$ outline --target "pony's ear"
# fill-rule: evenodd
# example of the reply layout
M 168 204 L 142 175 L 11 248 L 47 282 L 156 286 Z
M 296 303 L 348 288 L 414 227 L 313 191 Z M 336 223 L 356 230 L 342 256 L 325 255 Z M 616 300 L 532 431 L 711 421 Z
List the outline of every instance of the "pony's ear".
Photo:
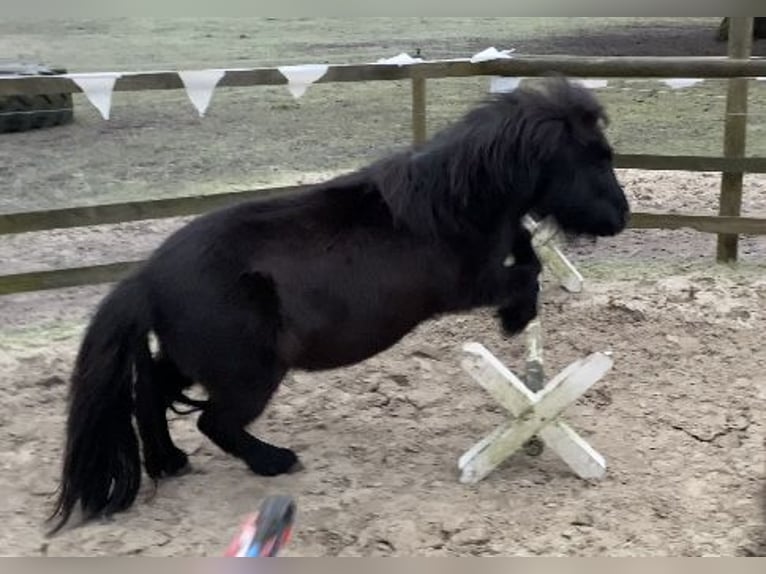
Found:
M 608 118 L 601 110 L 588 107 L 580 107 L 573 110 L 568 116 L 566 122 L 571 133 L 580 141 L 590 141 L 608 126 Z
M 605 128 L 609 123 L 604 109 L 591 91 L 584 87 L 565 80 L 560 80 L 549 84 L 549 94 L 550 102 L 559 109 L 562 116 L 569 128 L 573 133 L 586 138 L 590 135 Z
M 587 129 L 598 130 L 602 130 L 609 126 L 609 117 L 602 108 L 598 110 L 588 110 L 583 113 L 583 123 Z
M 597 129 L 600 117 L 594 110 L 583 110 L 579 115 L 579 120 L 582 126 L 587 130 L 593 130 Z

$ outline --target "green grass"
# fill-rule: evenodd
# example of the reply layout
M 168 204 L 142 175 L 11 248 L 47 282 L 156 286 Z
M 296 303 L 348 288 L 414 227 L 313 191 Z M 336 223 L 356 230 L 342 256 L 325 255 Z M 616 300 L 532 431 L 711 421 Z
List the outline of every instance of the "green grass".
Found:
M 372 82 L 368 83 L 315 85 L 296 103 L 283 86 L 217 90 L 206 118 L 200 119 L 182 91 L 115 93 L 111 121 L 104 121 L 82 96 L 76 95 L 76 124 L 56 129 L 4 136 L 0 152 L 0 173 L 7 182 L 0 197 L 0 212 L 237 190 L 299 180 L 301 173 L 349 170 L 411 141 L 409 82 Z M 0 53 L 67 67 L 71 71 L 189 69 L 207 67 L 241 67 L 315 62 L 362 63 L 420 48 L 427 58 L 466 57 L 493 44 L 496 48 L 521 47 L 622 30 L 625 25 L 694 25 L 713 36 L 718 19 L 556 18 L 424 18 L 304 19 L 218 19 L 129 19 L 46 22 L 0 22 Z M 618 152 L 719 155 L 722 148 L 725 82 L 713 81 L 676 92 L 655 81 L 616 80 L 599 93 L 613 120 L 608 132 Z M 428 84 L 429 133 L 450 122 L 487 94 L 488 78 L 432 80 Z M 752 82 L 749 155 L 766 155 L 766 82 Z
M 14 21 L 8 18 L 0 22 L 0 53 L 9 58 L 30 58 L 68 67 L 72 71 L 175 69 L 182 67 L 242 67 L 314 62 L 345 63 L 352 61 L 370 61 L 402 51 L 413 52 L 420 47 L 428 58 L 464 56 L 494 44 L 498 48 L 515 47 L 529 40 L 631 25 L 651 26 L 681 23 L 707 27 L 714 32 L 718 18 L 464 18 L 412 17 L 390 18 L 306 18 L 278 19 L 250 18 L 133 18 Z

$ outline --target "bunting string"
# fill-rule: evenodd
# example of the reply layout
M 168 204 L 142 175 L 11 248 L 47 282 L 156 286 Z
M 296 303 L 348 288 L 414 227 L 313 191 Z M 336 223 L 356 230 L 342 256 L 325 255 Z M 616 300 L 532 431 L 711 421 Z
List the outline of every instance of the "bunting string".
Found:
M 88 73 L 71 73 L 60 75 L 75 82 L 89 101 L 105 120 L 109 119 L 115 82 L 122 77 L 148 72 L 92 72 Z M 185 70 L 176 72 L 180 78 L 189 99 L 199 116 L 203 117 L 210 106 L 215 89 L 227 71 L 251 70 L 252 68 Z M 327 73 L 329 66 L 325 64 L 284 65 L 277 68 L 287 81 L 287 90 L 296 99 L 303 97 L 310 87 Z M 493 46 L 474 54 L 469 58 L 456 58 L 448 61 L 468 61 L 473 63 L 513 58 L 515 49 L 499 50 Z M 488 89 L 492 93 L 503 93 L 512 92 L 527 78 L 510 76 L 491 76 Z M 701 78 L 663 78 L 658 81 L 672 90 L 692 88 L 706 81 Z M 373 64 L 406 66 L 426 62 L 421 58 L 402 53 L 392 57 L 380 59 Z M 611 80 L 600 78 L 571 78 L 572 81 L 593 90 L 610 89 Z M 26 111 L 0 112 L 0 115 L 15 115 L 23 113 L 59 112 L 63 110 Z M 616 87 L 619 90 L 654 91 L 650 88 Z M 761 116 L 766 114 L 752 114 L 730 113 L 729 115 Z M 0 76 L 0 80 L 20 77 L 14 75 Z M 648 79 L 632 80 L 619 79 L 623 82 L 630 81 L 646 82 Z M 755 77 L 759 81 L 766 81 L 766 77 Z

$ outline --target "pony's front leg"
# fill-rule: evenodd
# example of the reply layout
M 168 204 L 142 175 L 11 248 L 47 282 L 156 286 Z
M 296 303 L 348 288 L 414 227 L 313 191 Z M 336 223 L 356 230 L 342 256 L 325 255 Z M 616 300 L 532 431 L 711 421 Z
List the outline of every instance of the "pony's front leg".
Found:
M 539 282 L 539 273 L 532 268 L 526 267 L 521 267 L 511 270 L 512 277 L 509 291 L 505 302 L 497 309 L 503 330 L 507 335 L 512 336 L 522 332 L 531 321 L 536 318 L 538 312 Z
M 540 288 L 539 279 L 542 269 L 542 265 L 537 256 L 532 245 L 530 233 L 525 228 L 520 228 L 516 235 L 510 256 L 512 260 L 508 262 L 508 266 L 503 274 L 504 294 L 498 313 L 503 330 L 510 336 L 516 335 L 525 329 L 529 322 L 536 318 L 538 311 L 538 301 Z

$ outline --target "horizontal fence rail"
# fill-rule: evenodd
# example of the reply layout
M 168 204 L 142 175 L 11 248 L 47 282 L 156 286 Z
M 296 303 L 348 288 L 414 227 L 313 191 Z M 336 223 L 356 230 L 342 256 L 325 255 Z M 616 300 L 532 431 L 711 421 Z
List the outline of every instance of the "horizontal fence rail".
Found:
M 121 262 L 99 265 L 22 273 L 0 276 L 0 296 L 19 293 L 57 289 L 71 287 L 108 283 L 119 280 L 140 264 L 140 261 L 134 262 Z
M 766 173 L 766 158 L 756 157 L 689 156 L 656 155 L 652 154 L 615 154 L 614 163 L 616 167 L 646 170 L 687 171 L 696 172 L 729 172 Z
M 300 192 L 312 189 L 313 184 L 282 187 L 275 187 L 197 196 L 184 196 L 164 199 L 142 200 L 119 203 L 0 214 L 0 235 L 45 231 L 147 220 L 198 215 L 207 211 L 253 199 Z M 664 214 L 635 212 L 632 216 L 631 227 L 643 229 L 676 229 L 689 228 L 708 233 L 733 233 L 749 235 L 766 235 L 766 219 L 729 216 L 685 215 L 673 213 Z M 662 169 L 656 167 L 643 169 Z
M 401 65 L 372 63 L 366 64 L 330 65 L 326 73 L 316 83 L 357 82 L 403 80 L 416 78 L 435 79 L 482 76 L 516 76 L 533 77 L 557 74 L 574 77 L 667 78 L 687 77 L 713 79 L 766 77 L 766 57 L 743 60 L 709 57 L 668 58 L 664 57 L 584 57 L 562 56 L 517 56 L 513 58 L 474 63 L 464 60 L 441 60 Z M 81 92 L 81 88 L 68 77 L 52 75 L 5 77 L 0 82 L 0 95 L 41 94 Z M 122 76 L 116 80 L 114 91 L 176 90 L 185 88 L 178 73 L 173 71 L 152 72 L 122 72 Z M 241 69 L 228 70 L 218 83 L 218 87 L 243 87 L 287 84 L 287 80 L 277 67 Z
M 135 221 L 194 215 L 250 199 L 301 191 L 311 186 L 305 185 L 279 187 L 214 194 L 147 200 L 89 206 L 0 214 L 0 235 L 120 223 Z
M 387 64 L 332 65 L 317 83 L 404 80 L 412 80 L 412 116 L 413 140 L 416 145 L 427 138 L 426 105 L 426 79 L 484 76 L 537 77 L 556 73 L 573 77 L 604 78 L 614 77 L 625 78 L 766 78 L 766 59 L 691 57 L 687 58 L 623 57 L 516 56 L 512 58 L 476 63 L 463 60 L 430 61 L 405 65 Z M 190 216 L 251 199 L 306 190 L 313 185 L 297 185 L 196 196 L 189 196 L 0 214 L 0 235 L 14 234 L 174 217 Z M 123 277 L 142 262 L 136 260 L 99 265 L 18 273 L 0 276 L 0 295 L 112 282 Z M 766 173 L 766 158 L 746 157 L 744 152 L 730 157 L 638 154 L 617 154 L 614 161 L 617 168 L 711 172 L 727 174 Z M 713 215 L 633 212 L 629 226 L 633 229 L 691 229 L 704 233 L 738 235 L 766 235 L 766 219 L 726 214 Z M 75 82 L 63 76 L 0 76 L 0 95 L 61 93 L 81 91 Z M 125 72 L 115 83 L 115 91 L 171 90 L 184 88 L 178 72 Z M 238 87 L 287 84 L 287 79 L 277 68 L 229 69 L 218 83 L 218 87 Z
M 634 212 L 628 227 L 634 229 L 658 229 L 669 230 L 692 229 L 699 232 L 716 234 L 727 233 L 742 235 L 766 235 L 766 218 L 745 217 L 741 216 L 700 215 L 668 213 Z
M 9 294 L 65 288 L 86 285 L 113 282 L 124 277 L 142 263 L 142 261 L 127 261 L 113 263 L 72 268 L 27 272 L 0 276 L 0 296 Z M 628 227 L 632 229 L 692 229 L 700 232 L 716 234 L 723 233 L 735 233 L 741 235 L 766 235 L 766 219 L 734 216 L 699 215 L 635 212 L 631 217 Z M 233 203 L 244 200 L 243 193 L 225 194 L 226 201 L 219 204 Z M 190 215 L 193 211 L 186 209 L 183 215 Z M 253 191 L 249 194 L 255 195 L 259 191 Z M 132 213 L 139 214 L 140 210 Z M 270 192 L 276 188 L 266 190 Z

